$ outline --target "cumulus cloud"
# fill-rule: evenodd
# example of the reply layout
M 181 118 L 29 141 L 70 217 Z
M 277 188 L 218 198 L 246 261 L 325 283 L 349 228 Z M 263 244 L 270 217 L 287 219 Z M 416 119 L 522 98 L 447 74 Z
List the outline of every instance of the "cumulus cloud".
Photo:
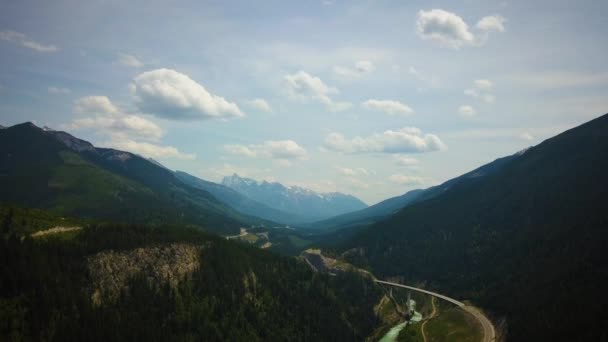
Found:
M 127 113 L 105 96 L 86 96 L 75 101 L 73 111 L 88 116 L 75 119 L 70 123 L 61 126 L 67 130 L 90 130 L 104 139 L 101 145 L 131 152 L 147 157 L 156 158 L 194 159 L 196 155 L 180 152 L 177 148 L 170 146 L 162 146 L 157 143 L 164 135 L 164 130 L 158 125 L 140 115 Z
M 468 118 L 475 116 L 476 112 L 474 108 L 472 106 L 468 105 L 463 105 L 458 108 L 458 112 L 461 117 Z
M 79 99 L 75 101 L 73 110 L 77 113 L 86 114 L 115 114 L 119 112 L 118 108 L 112 103 L 108 97 L 104 96 L 87 96 Z
M 67 94 L 71 93 L 71 90 L 67 88 L 65 88 L 50 86 L 47 90 L 49 94 Z
M 72 129 L 87 129 L 96 130 L 114 138 L 124 139 L 128 137 L 135 137 L 155 141 L 160 139 L 164 134 L 163 130 L 155 123 L 141 116 L 126 113 L 121 110 L 115 105 L 105 96 L 86 96 L 75 101 L 73 110 L 77 113 L 91 115 L 87 117 L 75 119 L 68 127 Z
M 271 107 L 266 100 L 259 98 L 248 101 L 249 106 L 257 110 L 265 112 L 272 112 L 272 108 Z
M 481 100 L 487 103 L 495 103 L 495 96 L 491 92 L 494 86 L 492 82 L 486 79 L 478 79 L 473 82 L 473 88 L 465 89 L 464 94 Z
M 355 63 L 354 67 L 346 66 L 333 66 L 333 73 L 337 76 L 342 79 L 350 80 L 359 78 L 366 74 L 373 72 L 375 69 L 375 65 L 371 61 L 363 60 Z
M 416 24 L 416 29 L 417 33 L 422 39 L 431 41 L 436 43 L 443 47 L 458 49 L 464 46 L 482 45 L 485 41 L 490 31 L 505 32 L 504 24 L 506 19 L 498 15 L 483 17 L 476 25 L 478 32 L 472 32 L 469 26 L 463 18 L 454 13 L 439 9 L 433 9 L 429 11 L 422 10 L 418 12 Z
M 222 97 L 211 94 L 201 85 L 186 75 L 170 69 L 158 69 L 142 73 L 135 77 L 131 85 L 131 92 L 135 97 L 137 105 L 141 111 L 163 118 L 177 120 L 226 119 L 236 117 L 241 117 L 245 115 L 236 104 L 228 101 Z
M 413 110 L 408 106 L 398 101 L 390 100 L 385 100 L 369 99 L 361 104 L 363 108 L 370 110 L 379 111 L 392 115 L 407 115 L 413 113 Z
M 144 65 L 138 58 L 132 55 L 126 54 L 119 54 L 117 62 L 118 64 L 129 67 L 138 68 L 143 67 Z
M 28 38 L 25 34 L 14 31 L 6 30 L 4 31 L 0 31 L 0 40 L 11 42 L 22 46 L 38 52 L 44 53 L 55 52 L 59 50 L 55 45 L 47 45 L 39 43 Z
M 389 177 L 390 181 L 397 184 L 404 185 L 418 185 L 423 183 L 424 179 L 420 177 L 415 176 L 411 176 L 400 174 L 394 174 Z
M 336 112 L 345 110 L 351 107 L 351 103 L 334 101 L 330 96 L 340 93 L 336 87 L 330 87 L 323 82 L 320 78 L 313 76 L 303 71 L 299 71 L 294 74 L 289 74 L 284 77 L 284 83 L 288 96 L 292 99 L 308 102 L 308 101 L 317 102 L 323 104 L 329 111 Z
M 396 131 L 388 130 L 382 133 L 376 133 L 367 137 L 355 137 L 351 139 L 345 138 L 342 134 L 335 132 L 330 133 L 326 138 L 324 142 L 324 147 L 329 150 L 339 152 L 351 154 L 360 153 L 419 153 L 443 150 L 447 148 L 445 144 L 441 141 L 439 137 L 433 134 L 423 134 L 420 129 L 412 127 L 405 127 Z
M 224 148 L 228 153 L 251 158 L 276 159 L 288 160 L 291 159 L 304 159 L 307 155 L 307 151 L 293 140 L 282 140 L 276 141 L 271 140 L 263 142 L 262 144 L 253 144 L 247 145 L 231 144 L 225 145 Z

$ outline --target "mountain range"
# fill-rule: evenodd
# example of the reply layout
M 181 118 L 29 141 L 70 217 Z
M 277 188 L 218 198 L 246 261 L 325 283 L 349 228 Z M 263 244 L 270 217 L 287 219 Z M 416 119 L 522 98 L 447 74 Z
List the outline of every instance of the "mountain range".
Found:
M 233 174 L 232 176 L 224 177 L 221 184 L 230 188 L 256 201 L 274 209 L 294 215 L 299 218 L 299 222 L 309 222 L 326 218 L 362 209 L 368 207 L 365 203 L 353 196 L 337 192 L 325 193 L 319 193 L 311 190 L 296 186 L 287 187 L 277 182 L 258 181 Z
M 132 153 L 105 148 L 98 148 L 65 132 L 42 129 L 30 123 L 24 123 L 0 130 L 0 202 L 49 210 L 64 215 L 96 219 L 149 224 L 176 223 L 194 224 L 210 231 L 225 234 L 237 234 L 240 226 L 259 223 L 266 221 L 242 214 L 217 199 L 207 191 L 188 185 L 181 181 L 169 170 L 147 159 Z

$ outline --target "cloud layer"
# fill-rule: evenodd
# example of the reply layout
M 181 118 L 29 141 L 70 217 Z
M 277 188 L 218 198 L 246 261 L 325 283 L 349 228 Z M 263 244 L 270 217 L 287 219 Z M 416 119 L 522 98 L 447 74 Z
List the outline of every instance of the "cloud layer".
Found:
M 168 119 L 181 120 L 226 119 L 236 117 L 241 117 L 245 115 L 236 104 L 228 101 L 222 97 L 211 94 L 200 84 L 193 80 L 188 76 L 171 69 L 158 69 L 149 71 L 136 76 L 131 85 L 131 92 L 135 96 L 137 105 L 141 111 Z
M 345 138 L 342 134 L 335 132 L 329 134 L 325 139 L 324 146 L 328 150 L 350 154 L 361 153 L 419 153 L 443 150 L 447 148 L 445 144 L 441 141 L 439 137 L 433 134 L 423 134 L 420 129 L 413 127 L 405 127 L 395 131 L 389 130 L 382 133 L 377 133 L 367 137 L 355 137 L 351 139 Z

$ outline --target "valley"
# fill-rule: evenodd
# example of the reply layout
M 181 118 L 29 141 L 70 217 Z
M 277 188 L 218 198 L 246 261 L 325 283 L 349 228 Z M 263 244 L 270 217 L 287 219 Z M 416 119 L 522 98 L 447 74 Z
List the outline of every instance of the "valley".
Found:
M 0 317 L 10 318 L 0 331 L 4 340 L 61 340 L 95 336 L 92 340 L 127 340 L 144 336 L 150 340 L 181 340 L 205 338 L 213 340 L 264 340 L 281 336 L 288 340 L 475 341 L 501 341 L 562 336 L 578 337 L 581 330 L 554 323 L 569 320 L 586 327 L 584 338 L 600 333 L 591 327 L 602 308 L 591 299 L 603 285 L 602 250 L 606 237 L 602 228 L 607 221 L 601 198 L 608 193 L 600 175 L 608 168 L 606 163 L 608 123 L 607 114 L 521 152 L 496 160 L 436 186 L 409 192 L 371 206 L 357 204 L 358 209 L 326 219 L 304 221 L 298 213 L 237 188 L 243 186 L 279 188 L 276 199 L 293 190 L 324 201 L 343 195 L 323 195 L 274 183 L 260 183 L 234 175 L 222 185 L 172 171 L 161 164 L 124 151 L 101 149 L 66 133 L 41 129 L 29 123 L 3 128 L 0 132 L 1 154 L 0 163 L 2 242 L 2 272 Z M 592 315 L 582 321 L 571 315 L 584 309 Z M 559 289 L 569 287 L 578 295 L 576 301 Z M 579 310 L 564 312 L 557 302 Z M 251 215 L 259 209 L 264 217 Z M 539 292 L 548 283 L 555 285 Z

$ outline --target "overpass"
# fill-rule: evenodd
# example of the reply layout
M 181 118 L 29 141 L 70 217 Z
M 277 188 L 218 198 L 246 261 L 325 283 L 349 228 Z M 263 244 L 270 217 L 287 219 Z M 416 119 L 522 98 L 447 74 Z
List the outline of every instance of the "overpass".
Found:
M 421 292 L 449 302 L 458 306 L 462 308 L 466 306 L 465 304 L 452 298 L 443 295 L 430 291 L 410 286 L 404 285 L 397 283 L 384 281 L 376 279 L 374 281 L 377 283 L 393 286 L 404 288 L 414 291 Z
M 381 284 L 398 287 L 426 294 L 446 301 L 456 305 L 473 316 L 480 324 L 483 330 L 483 335 L 482 342 L 489 342 L 496 341 L 496 335 L 494 327 L 490 320 L 478 309 L 472 306 L 469 306 L 459 301 L 441 294 L 434 292 L 414 287 L 391 282 L 374 279 L 375 282 Z

